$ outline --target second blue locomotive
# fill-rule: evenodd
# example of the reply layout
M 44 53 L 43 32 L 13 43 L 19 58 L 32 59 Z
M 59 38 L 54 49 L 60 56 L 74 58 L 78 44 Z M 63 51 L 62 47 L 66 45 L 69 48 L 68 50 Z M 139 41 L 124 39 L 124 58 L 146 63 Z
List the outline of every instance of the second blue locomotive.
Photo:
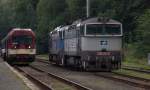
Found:
M 88 19 L 75 21 L 72 25 L 63 26 L 57 27 L 54 31 L 50 32 L 49 37 L 50 35 L 49 42 L 49 60 L 53 63 L 64 66 L 79 68 L 86 70 L 105 70 L 109 71 L 120 68 L 123 54 L 122 53 L 122 39 L 123 33 L 122 28 L 122 24 L 118 21 L 106 18 L 99 18 L 95 17 L 97 18 L 90 18 Z

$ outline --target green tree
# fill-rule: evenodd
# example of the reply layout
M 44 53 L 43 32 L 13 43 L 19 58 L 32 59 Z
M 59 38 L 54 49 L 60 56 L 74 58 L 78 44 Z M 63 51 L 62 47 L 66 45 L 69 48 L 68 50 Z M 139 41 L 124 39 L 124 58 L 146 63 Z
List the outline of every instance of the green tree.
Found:
M 37 37 L 38 50 L 43 53 L 47 52 L 48 50 L 48 33 L 52 30 L 57 26 L 62 24 L 65 22 L 63 22 L 65 18 L 65 13 L 66 5 L 65 0 L 40 0 L 38 6 L 37 6 L 38 22 L 38 26 L 36 31 Z
M 14 10 L 12 6 L 12 1 L 8 0 L 0 0 L 0 39 L 1 39 L 9 32 L 9 28 L 12 26 L 14 14 L 13 12 Z
M 86 0 L 66 0 L 67 6 L 68 6 L 67 11 L 70 13 L 68 13 L 70 17 L 69 18 L 69 22 L 71 23 L 75 20 L 86 17 L 86 5 L 85 7 L 86 3 Z
M 136 46 L 136 55 L 137 53 L 139 57 L 146 57 L 149 52 L 150 54 L 150 40 L 149 42 L 150 38 L 150 9 L 148 9 L 144 14 L 137 19 L 138 23 L 138 25 L 136 29 L 137 29 L 136 32 L 137 38 L 135 38 L 139 41 L 136 43 L 137 48 Z
M 63 25 L 70 24 L 74 21 L 81 18 L 85 18 L 86 16 L 86 0 L 0 0 L 0 38 L 2 38 L 11 30 L 8 28 L 16 27 L 27 28 L 31 28 L 36 31 L 38 51 L 43 52 L 47 52 L 48 50 L 48 33 L 56 27 L 60 25 Z M 91 8 L 90 7 L 91 14 L 90 12 L 91 17 L 95 17 L 99 15 L 105 15 L 112 18 L 116 19 L 122 22 L 123 24 L 124 34 L 126 43 L 130 43 L 137 42 L 139 43 L 139 38 L 143 38 L 143 35 L 138 35 L 139 31 L 135 30 L 140 27 L 142 27 L 138 24 L 137 23 L 137 18 L 145 17 L 143 15 L 143 14 L 145 10 L 149 8 L 150 0 L 90 0 Z M 138 18 L 138 23 L 140 22 Z M 137 36 L 138 38 L 134 37 Z
M 36 22 L 36 11 L 34 10 L 36 10 L 34 6 L 33 7 L 33 2 L 30 1 L 32 0 L 13 0 L 15 1 L 14 4 L 14 14 L 15 12 L 14 18 L 14 22 L 16 27 L 26 28 L 30 28 L 35 29 L 36 25 L 35 26 Z
M 145 4 L 147 3 L 147 0 L 115 0 L 114 6 L 116 13 L 116 14 L 115 18 L 123 23 L 124 34 L 126 43 L 131 43 L 136 41 L 135 38 L 135 33 L 136 23 L 136 19 L 143 13 L 146 8 L 147 8 Z

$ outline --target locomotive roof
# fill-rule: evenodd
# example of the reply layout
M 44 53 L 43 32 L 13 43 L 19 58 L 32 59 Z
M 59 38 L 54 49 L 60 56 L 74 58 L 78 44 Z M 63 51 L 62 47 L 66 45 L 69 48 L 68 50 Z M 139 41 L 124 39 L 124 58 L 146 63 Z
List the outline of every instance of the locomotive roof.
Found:
M 68 29 L 69 27 L 69 25 L 65 26 L 59 26 L 54 29 L 54 30 L 49 33 L 49 34 L 53 34 L 51 33 L 61 31 Z
M 53 33 L 54 32 L 56 32 L 66 30 L 71 26 L 74 25 L 78 25 L 76 26 L 80 25 L 89 24 L 87 23 L 91 24 L 89 23 L 93 24 L 91 23 L 95 24 L 99 23 L 100 24 L 106 23 L 107 24 L 122 24 L 118 21 L 113 19 L 108 19 L 107 17 L 108 20 L 105 19 L 107 21 L 105 22 L 101 19 L 104 19 L 103 17 L 99 18 L 100 17 L 93 17 L 95 18 L 90 18 L 82 20 L 83 19 L 76 20 L 76 21 L 72 23 L 72 25 L 63 26 L 59 26 L 54 29 L 54 30 L 49 33 L 49 35 Z
M 81 19 L 74 22 L 73 24 L 79 24 L 79 23 L 83 25 L 89 23 L 103 23 L 105 22 L 100 19 L 102 18 L 94 17 L 96 18 L 91 18 L 83 20 L 81 20 Z M 104 23 L 117 24 L 122 24 L 120 22 L 112 19 L 107 19 L 109 20 Z

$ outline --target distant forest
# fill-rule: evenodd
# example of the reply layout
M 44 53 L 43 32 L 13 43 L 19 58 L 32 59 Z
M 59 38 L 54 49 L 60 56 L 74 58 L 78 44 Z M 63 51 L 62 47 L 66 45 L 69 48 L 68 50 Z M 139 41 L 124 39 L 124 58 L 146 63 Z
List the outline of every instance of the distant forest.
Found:
M 48 33 L 56 27 L 60 25 L 63 25 L 70 24 L 75 20 L 86 17 L 86 0 L 0 0 L 0 36 L 1 40 L 11 29 L 12 28 L 16 27 L 25 28 L 31 28 L 36 32 L 38 53 L 47 53 L 48 51 Z M 136 50 L 137 54 L 143 57 L 147 54 L 146 53 L 150 52 L 150 0 L 90 0 L 90 16 L 92 17 L 96 17 L 102 15 L 102 14 L 114 19 L 115 19 L 123 23 L 124 35 L 123 39 L 125 44 L 130 44 L 135 45 Z

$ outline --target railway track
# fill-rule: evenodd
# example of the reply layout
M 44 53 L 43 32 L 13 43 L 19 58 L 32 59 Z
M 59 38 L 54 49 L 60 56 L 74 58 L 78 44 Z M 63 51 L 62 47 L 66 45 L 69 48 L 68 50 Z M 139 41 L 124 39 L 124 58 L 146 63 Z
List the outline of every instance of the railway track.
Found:
M 122 69 L 127 70 L 129 70 L 143 73 L 150 74 L 150 70 L 146 69 L 139 68 L 126 66 L 123 66 Z M 51 63 L 47 60 L 38 59 L 38 62 L 47 63 L 45 64 L 49 63 Z
M 36 58 L 36 61 L 48 64 L 51 63 L 47 60 L 45 60 Z
M 127 70 L 139 72 L 143 73 L 150 74 L 150 70 L 146 69 L 139 68 L 126 66 L 123 66 L 122 69 Z M 46 63 L 46 64 L 49 63 L 51 63 L 47 60 L 38 59 L 39 62 Z
M 29 79 L 38 86 L 39 89 L 40 87 L 40 90 L 53 90 L 53 88 L 49 85 L 46 84 L 42 81 L 32 75 L 24 70 L 22 69 L 24 68 L 16 67 L 17 66 L 13 67 L 22 74 Z
M 21 72 L 23 72 L 25 75 L 26 76 L 38 85 L 41 89 L 42 90 L 64 90 L 62 89 L 67 90 L 65 89 L 72 90 L 93 90 L 91 89 L 81 85 L 69 80 L 63 78 L 54 74 L 47 72 L 46 72 L 41 69 L 31 66 L 27 67 L 14 67 Z M 55 84 L 51 85 L 53 81 L 56 83 L 56 81 L 60 83 L 60 82 L 66 85 L 64 85 L 56 84 L 60 86 L 58 86 L 54 85 Z M 55 81 L 53 80 L 51 79 L 55 79 Z M 67 86 L 69 88 L 66 88 Z M 54 86 L 55 88 L 52 87 Z M 64 86 L 65 88 L 63 88 Z
M 117 81 L 122 82 L 136 87 L 140 87 L 145 89 L 149 89 L 150 87 L 150 80 L 148 79 L 141 78 L 127 75 L 117 73 L 113 72 L 109 73 L 103 72 L 97 73 L 93 73 L 92 71 L 93 74 L 97 76 L 102 77 L 113 80 L 119 82 Z M 46 61 L 40 59 L 37 61 L 44 63 L 48 63 L 50 62 Z
M 95 73 L 96 76 L 98 76 L 111 79 L 117 81 L 129 84 L 130 85 L 143 88 L 146 89 L 150 89 L 150 80 L 142 78 L 131 76 L 126 75 L 122 74 L 114 73 L 116 72 L 113 72 L 109 73 Z

